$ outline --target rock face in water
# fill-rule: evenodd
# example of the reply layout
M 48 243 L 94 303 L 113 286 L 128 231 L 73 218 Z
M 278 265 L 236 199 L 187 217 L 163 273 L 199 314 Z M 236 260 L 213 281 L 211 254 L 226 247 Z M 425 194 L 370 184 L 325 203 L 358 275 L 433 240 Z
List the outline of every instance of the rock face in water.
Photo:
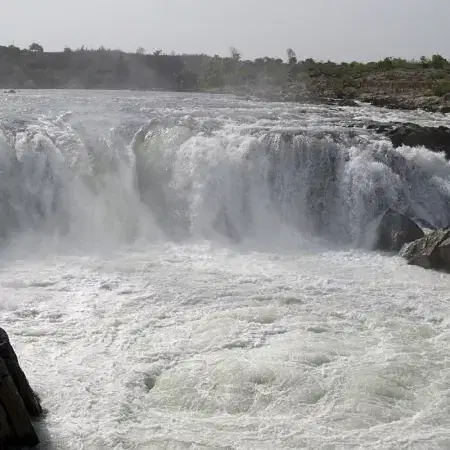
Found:
M 0 327 L 0 448 L 10 448 L 9 446 L 13 445 L 33 447 L 40 443 L 31 421 L 30 418 L 37 418 L 41 416 L 43 412 L 39 399 L 30 386 L 25 375 L 20 366 L 16 355 L 10 343 L 7 333 Z
M 416 241 L 411 243 L 403 248 L 400 254 L 412 265 L 416 265 L 428 269 L 444 270 L 450 273 L 450 229 L 444 230 L 436 230 Z
M 375 129 L 376 132 L 384 134 L 390 139 L 394 147 L 398 147 L 405 145 L 413 147 L 424 146 L 430 150 L 439 152 L 444 151 L 448 160 L 450 157 L 450 128 L 444 126 L 436 127 L 428 127 L 410 123 L 390 123 L 388 124 L 372 124 L 367 127 L 370 129 Z
M 413 220 L 389 208 L 383 215 L 376 231 L 376 236 L 375 249 L 380 250 L 397 252 L 406 244 L 420 239 L 424 236 L 424 232 L 422 230 Z

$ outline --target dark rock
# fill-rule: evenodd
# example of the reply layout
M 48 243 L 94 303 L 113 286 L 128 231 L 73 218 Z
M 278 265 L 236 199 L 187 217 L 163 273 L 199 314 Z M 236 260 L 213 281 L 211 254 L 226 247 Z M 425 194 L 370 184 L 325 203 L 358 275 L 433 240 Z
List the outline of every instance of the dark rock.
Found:
M 335 103 L 339 106 L 354 107 L 360 107 L 360 105 L 355 101 L 351 99 L 345 98 L 341 99 L 340 99 Z
M 443 115 L 444 114 L 450 113 L 450 106 L 443 106 L 444 107 L 441 107 L 440 111 Z
M 369 103 L 374 106 L 379 107 L 384 107 L 390 109 L 395 109 L 406 110 L 417 109 L 414 106 L 400 97 L 384 95 L 365 95 L 361 96 L 361 101 Z
M 408 123 L 386 133 L 391 140 L 395 148 L 403 145 L 407 145 L 412 147 L 423 146 L 431 150 L 438 151 L 445 151 L 447 158 L 450 158 L 450 128 L 442 126 L 438 127 L 424 127 L 414 124 Z
M 391 209 L 388 209 L 383 215 L 376 230 L 376 237 L 374 247 L 377 250 L 392 251 L 397 252 L 406 244 L 417 240 L 423 237 L 424 233 L 420 227 L 410 218 Z
M 15 90 L 11 89 L 7 91 L 5 91 L 5 93 L 10 94 L 14 94 L 17 92 Z
M 39 439 L 33 426 L 31 418 L 37 418 L 43 415 L 43 411 L 38 397 L 31 388 L 24 374 L 19 365 L 17 357 L 11 345 L 7 334 L 4 330 L 0 328 L 0 448 L 9 448 L 12 446 L 21 446 L 33 447 L 39 444 Z
M 13 380 L 17 390 L 22 399 L 27 411 L 28 415 L 33 418 L 37 418 L 43 415 L 43 410 L 39 398 L 30 386 L 26 377 L 20 366 L 16 353 L 10 343 L 7 333 L 0 327 L 0 357 L 4 362 L 10 375 Z
M 394 147 L 399 147 L 403 145 L 414 147 L 423 146 L 432 151 L 445 152 L 447 159 L 450 159 L 450 128 L 444 126 L 432 127 L 423 126 L 412 123 L 387 123 L 383 124 L 377 123 L 371 123 L 366 128 L 371 129 L 378 133 L 386 135 L 391 141 Z
M 328 105 L 347 107 L 360 107 L 361 105 L 351 98 L 347 96 L 340 95 L 336 93 L 334 97 L 324 98 L 321 99 L 321 102 Z
M 450 273 L 450 229 L 446 229 L 444 230 L 436 230 L 416 241 L 411 243 L 403 248 L 400 253 L 408 262 L 408 264 L 415 265 L 428 269 L 443 270 Z

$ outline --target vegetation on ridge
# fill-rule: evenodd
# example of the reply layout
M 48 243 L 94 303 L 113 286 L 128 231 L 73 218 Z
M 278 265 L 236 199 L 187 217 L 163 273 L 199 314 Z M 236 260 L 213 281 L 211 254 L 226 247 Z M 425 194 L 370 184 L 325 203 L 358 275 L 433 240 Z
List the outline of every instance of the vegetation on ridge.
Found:
M 27 50 L 12 46 L 0 46 L 0 87 L 5 88 L 72 88 L 95 89 L 127 89 L 208 90 L 238 89 L 243 92 L 256 93 L 264 91 L 271 97 L 289 100 L 315 97 L 360 98 L 363 94 L 378 95 L 406 95 L 443 97 L 450 93 L 450 62 L 439 54 L 410 61 L 400 58 L 386 58 L 380 61 L 364 63 L 357 62 L 343 63 L 316 61 L 311 58 L 300 61 L 292 49 L 287 49 L 285 62 L 280 58 L 261 57 L 252 61 L 243 59 L 241 53 L 235 48 L 230 48 L 230 56 L 186 55 L 166 54 L 159 50 L 149 54 L 141 47 L 133 53 L 126 53 L 119 50 L 81 48 L 74 50 L 67 47 L 63 52 L 47 52 L 37 43 L 32 43 Z

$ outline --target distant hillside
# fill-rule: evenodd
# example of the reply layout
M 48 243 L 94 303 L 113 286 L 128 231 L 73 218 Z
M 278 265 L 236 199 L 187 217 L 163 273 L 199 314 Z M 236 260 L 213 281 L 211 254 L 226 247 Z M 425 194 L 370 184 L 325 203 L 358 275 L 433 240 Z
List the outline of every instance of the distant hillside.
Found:
M 113 51 L 104 49 L 92 50 L 81 49 L 74 51 L 67 49 L 63 52 L 49 53 L 40 49 L 26 50 L 11 46 L 0 48 L 0 85 L 4 88 L 74 88 L 97 89 L 149 89 L 153 88 L 170 89 L 177 89 L 183 86 L 183 81 L 186 88 L 196 88 L 196 76 L 187 71 L 181 56 L 163 55 L 127 54 L 120 51 Z
M 148 55 L 142 47 L 134 53 L 130 53 L 102 48 L 94 50 L 83 48 L 75 50 L 67 48 L 62 52 L 45 52 L 39 44 L 33 43 L 27 50 L 12 46 L 0 46 L 0 87 L 4 89 L 37 88 L 128 89 L 147 90 L 147 89 L 221 91 L 255 95 L 269 99 L 298 101 L 329 98 L 366 100 L 386 106 L 412 108 L 421 107 L 432 110 L 446 109 L 450 88 L 450 62 L 440 55 L 434 55 L 430 58 L 423 57 L 418 61 L 409 61 L 398 58 L 387 58 L 379 62 L 360 63 L 356 62 L 348 63 L 320 62 L 310 59 L 298 61 L 294 51 L 288 48 L 286 62 L 279 58 L 260 57 L 253 61 L 243 60 L 238 50 L 232 48 L 229 57 L 201 55 L 186 55 L 164 54 L 161 50 Z

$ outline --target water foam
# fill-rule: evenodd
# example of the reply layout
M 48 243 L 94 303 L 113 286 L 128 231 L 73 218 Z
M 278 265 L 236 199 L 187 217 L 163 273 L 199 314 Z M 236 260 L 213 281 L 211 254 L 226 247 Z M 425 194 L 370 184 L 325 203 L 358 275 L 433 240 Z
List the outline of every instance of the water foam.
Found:
M 162 94 L 33 92 L 15 97 L 23 110 L 36 111 L 40 101 L 52 112 L 38 119 L 2 124 L 0 199 L 4 233 L 17 244 L 0 258 L 0 318 L 6 326 L 24 369 L 49 412 L 40 426 L 44 449 L 221 449 L 448 448 L 450 442 L 448 400 L 450 390 L 448 280 L 443 274 L 408 266 L 399 258 L 347 248 L 359 244 L 368 224 L 389 204 L 438 224 L 447 218 L 448 165 L 425 149 L 392 149 L 389 143 L 362 130 L 348 132 L 343 122 L 357 116 L 389 116 L 392 112 L 361 108 L 353 110 L 237 101 L 231 98 Z M 169 239 L 153 241 L 159 230 Z M 61 242 L 71 244 L 70 251 L 61 252 Z M 55 240 L 55 251 L 49 247 L 49 237 Z

